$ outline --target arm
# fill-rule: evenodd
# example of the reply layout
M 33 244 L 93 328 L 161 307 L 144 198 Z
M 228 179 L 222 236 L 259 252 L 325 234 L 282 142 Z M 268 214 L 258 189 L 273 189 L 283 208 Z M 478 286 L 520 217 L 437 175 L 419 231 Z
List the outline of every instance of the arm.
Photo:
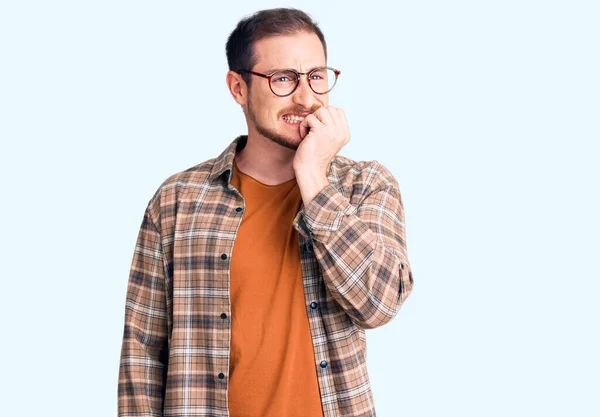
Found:
M 156 417 L 163 415 L 163 400 L 168 360 L 167 322 L 165 265 L 159 230 L 151 218 L 149 207 L 145 213 L 137 239 L 129 276 L 126 302 L 124 331 L 120 361 L 118 391 L 118 416 Z
M 393 319 L 412 290 L 413 282 L 411 267 L 408 261 L 405 238 L 404 210 L 399 189 L 396 182 L 388 171 L 377 162 L 377 166 L 381 171 L 377 175 L 382 175 L 391 180 L 378 182 L 374 189 L 370 190 L 358 206 L 354 206 L 331 184 L 324 187 L 310 202 L 305 208 L 305 221 L 312 237 L 315 255 L 319 262 L 327 288 L 334 298 L 359 327 L 374 328 L 382 325 Z

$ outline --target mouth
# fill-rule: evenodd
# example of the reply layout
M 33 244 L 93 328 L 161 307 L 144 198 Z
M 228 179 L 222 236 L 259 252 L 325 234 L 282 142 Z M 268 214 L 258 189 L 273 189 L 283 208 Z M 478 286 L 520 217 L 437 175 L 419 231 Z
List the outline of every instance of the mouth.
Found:
M 282 116 L 282 120 L 287 123 L 290 124 L 295 125 L 299 125 L 304 119 L 308 114 L 308 113 L 304 114 L 287 114 Z

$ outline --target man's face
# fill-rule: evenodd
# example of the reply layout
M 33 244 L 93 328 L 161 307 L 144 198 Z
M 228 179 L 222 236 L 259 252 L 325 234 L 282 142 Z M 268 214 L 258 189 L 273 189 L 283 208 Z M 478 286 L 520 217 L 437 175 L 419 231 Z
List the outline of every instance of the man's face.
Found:
M 299 119 L 284 120 L 284 116 L 308 114 L 312 113 L 320 107 L 328 105 L 328 94 L 321 95 L 314 93 L 307 82 L 306 75 L 301 75 L 300 83 L 294 93 L 285 97 L 277 97 L 270 89 L 268 79 L 252 75 L 251 87 L 248 98 L 247 113 L 249 129 L 280 145 L 293 150 L 297 149 L 302 140 L 299 130 L 300 123 Z M 325 66 L 326 62 L 323 47 L 317 35 L 310 33 L 300 33 L 290 36 L 281 36 L 266 38 L 255 43 L 255 51 L 258 57 L 257 63 L 251 70 L 265 74 L 269 74 L 278 69 L 294 69 L 300 72 L 307 72 L 316 67 Z

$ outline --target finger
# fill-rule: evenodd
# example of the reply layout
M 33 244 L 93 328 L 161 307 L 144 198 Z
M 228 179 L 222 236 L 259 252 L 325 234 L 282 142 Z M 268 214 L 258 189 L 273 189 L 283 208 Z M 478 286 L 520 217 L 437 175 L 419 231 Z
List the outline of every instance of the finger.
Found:
M 329 112 L 333 121 L 334 125 L 338 128 L 343 128 L 344 124 L 342 123 L 344 122 L 341 116 L 341 109 L 332 106 L 328 106 Z
M 338 112 L 340 117 L 341 123 L 341 127 L 342 125 L 347 138 L 347 141 L 349 141 L 350 137 L 350 132 L 349 127 L 345 113 L 343 110 L 344 109 L 338 109 Z
M 337 134 L 336 137 L 342 140 L 342 138 L 345 144 L 349 141 L 349 130 L 347 126 L 347 121 L 344 114 L 343 110 L 338 108 L 330 107 L 330 114 L 336 125 L 335 130 Z
M 323 126 L 323 123 L 313 114 L 308 115 L 304 118 L 300 124 L 301 128 L 303 126 L 309 128 L 318 128 Z
M 328 107 L 320 107 L 318 110 L 313 113 L 321 122 L 323 124 L 327 126 L 335 127 L 336 126 L 336 122 L 333 118 L 333 114 L 331 113 L 331 109 Z
M 304 118 L 300 124 L 299 129 L 301 138 L 304 138 L 308 134 L 310 129 L 317 129 L 323 126 L 320 120 L 313 114 L 309 114 Z

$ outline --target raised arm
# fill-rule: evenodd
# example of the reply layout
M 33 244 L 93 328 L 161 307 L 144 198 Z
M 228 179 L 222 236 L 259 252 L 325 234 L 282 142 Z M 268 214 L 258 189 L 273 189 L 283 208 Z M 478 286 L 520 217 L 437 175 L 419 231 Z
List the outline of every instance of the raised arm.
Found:
M 305 208 L 305 218 L 313 243 L 314 252 L 319 262 L 326 285 L 333 297 L 356 323 L 362 328 L 375 328 L 388 322 L 396 315 L 413 288 L 413 277 L 407 254 L 404 209 L 398 185 L 389 172 L 381 164 L 376 163 L 377 175 L 387 179 L 379 182 L 356 207 L 331 184 L 323 188 Z

